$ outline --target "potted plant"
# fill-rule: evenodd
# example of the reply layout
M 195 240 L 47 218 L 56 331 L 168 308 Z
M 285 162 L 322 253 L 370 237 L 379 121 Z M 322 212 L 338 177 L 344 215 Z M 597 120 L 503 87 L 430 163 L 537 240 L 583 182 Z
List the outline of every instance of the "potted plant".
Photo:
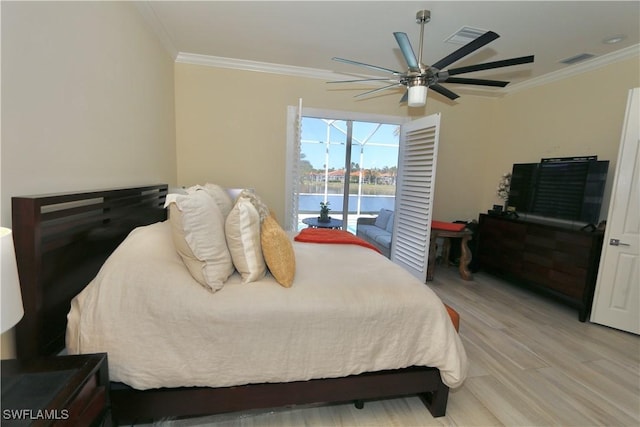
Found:
M 318 222 L 322 222 L 326 223 L 330 222 L 331 219 L 329 215 L 330 210 L 329 206 L 330 202 L 326 201 L 328 202 L 320 202 L 320 215 L 318 219 Z
M 510 187 L 512 175 L 511 173 L 506 173 L 502 175 L 502 176 L 499 182 L 496 192 L 499 198 L 507 202 L 509 197 Z

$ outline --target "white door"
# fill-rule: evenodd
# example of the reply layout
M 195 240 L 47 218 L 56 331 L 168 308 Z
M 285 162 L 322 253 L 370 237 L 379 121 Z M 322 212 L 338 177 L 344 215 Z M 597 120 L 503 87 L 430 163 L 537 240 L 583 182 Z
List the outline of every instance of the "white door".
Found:
M 391 260 L 400 265 L 424 282 L 426 281 L 429 252 L 433 199 L 434 194 L 439 133 L 440 114 L 436 114 L 401 125 L 400 149 L 392 245 L 391 250 Z
M 640 237 L 640 178 L 639 174 L 640 164 L 640 87 L 630 91 L 613 185 L 612 195 L 609 209 L 602 253 L 592 310 L 591 321 L 597 323 L 640 335 L 640 259 L 639 255 Z

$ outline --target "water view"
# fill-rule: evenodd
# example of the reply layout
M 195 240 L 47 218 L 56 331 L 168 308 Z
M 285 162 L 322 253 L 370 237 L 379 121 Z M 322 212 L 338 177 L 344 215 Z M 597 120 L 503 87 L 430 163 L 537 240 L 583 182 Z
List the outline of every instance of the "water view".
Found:
M 389 195 L 363 195 L 358 198 L 358 195 L 349 195 L 349 213 L 358 214 L 377 214 L 382 208 L 394 210 L 395 202 L 395 196 Z M 320 202 L 324 201 L 324 194 L 307 194 L 299 194 L 299 200 L 298 211 L 302 214 L 319 212 Z M 343 195 L 339 194 L 329 194 L 327 198 L 330 203 L 331 211 L 341 215 L 343 207 Z

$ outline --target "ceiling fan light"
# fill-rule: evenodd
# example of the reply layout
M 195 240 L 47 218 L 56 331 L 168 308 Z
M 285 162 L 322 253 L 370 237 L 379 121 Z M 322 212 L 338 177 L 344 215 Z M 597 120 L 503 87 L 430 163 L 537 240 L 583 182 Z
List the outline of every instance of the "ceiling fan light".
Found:
M 408 107 L 422 107 L 426 104 L 427 94 L 427 86 L 419 85 L 414 86 L 410 86 L 408 89 Z

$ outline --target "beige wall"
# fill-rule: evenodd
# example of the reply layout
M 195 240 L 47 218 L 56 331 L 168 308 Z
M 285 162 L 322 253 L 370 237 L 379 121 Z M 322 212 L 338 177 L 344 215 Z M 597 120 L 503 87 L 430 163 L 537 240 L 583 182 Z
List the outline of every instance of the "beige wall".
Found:
M 492 139 L 487 154 L 483 194 L 489 208 L 492 198 L 497 204 L 500 200 L 495 196 L 495 189 L 502 173 L 509 171 L 513 163 L 536 162 L 545 157 L 566 157 L 580 155 L 597 155 L 599 159 L 610 161 L 607 187 L 601 215 L 602 220 L 606 219 L 610 189 L 615 168 L 628 93 L 631 88 L 640 87 L 640 61 L 637 57 L 572 77 L 511 95 L 500 100 L 492 117 Z
M 2 1 L 2 116 L 1 183 L 2 225 L 10 226 L 10 196 L 165 182 L 176 183 L 173 61 L 147 26 L 133 4 L 125 2 L 8 2 Z
M 286 120 L 287 106 L 298 105 L 298 99 L 302 98 L 304 107 L 349 111 L 406 117 L 408 108 L 399 104 L 402 91 L 363 100 L 353 100 L 357 90 L 334 89 L 321 80 L 233 70 L 176 63 L 176 119 L 178 183 L 185 186 L 207 182 L 214 182 L 224 186 L 254 188 L 282 220 L 284 214 L 286 154 Z M 476 170 L 482 166 L 483 141 L 488 140 L 490 111 L 493 102 L 482 98 L 469 98 L 466 103 L 454 106 L 436 95 L 429 99 L 427 109 L 412 109 L 412 114 L 421 116 L 439 111 L 443 112 L 440 150 L 439 157 L 444 165 L 438 169 L 435 212 L 448 219 L 475 217 L 477 213 L 458 195 L 466 191 L 467 183 L 459 178 L 462 170 Z M 470 193 L 469 199 L 473 200 L 478 196 Z
M 611 161 L 611 172 L 615 165 L 627 93 L 630 88 L 640 86 L 638 59 L 631 59 L 576 76 L 497 99 L 464 95 L 454 104 L 430 94 L 426 110 L 418 112 L 420 116 L 441 111 L 441 130 L 433 217 L 442 220 L 472 219 L 501 201 L 495 192 L 499 179 L 516 162 L 535 162 L 544 157 L 596 154 L 602 159 Z M 178 63 L 176 67 L 176 117 L 178 184 L 186 185 L 213 181 L 225 186 L 254 187 L 282 219 L 284 211 L 286 109 L 288 105 L 296 105 L 301 96 L 306 107 L 406 116 L 408 108 L 397 105 L 398 93 L 354 102 L 352 96 L 358 91 L 336 90 L 320 80 L 241 71 Z
M 491 120 L 497 100 L 489 98 L 461 95 L 456 105 L 439 106 L 442 113 L 436 177 L 436 189 L 434 199 L 434 219 L 444 221 L 467 220 L 476 219 L 479 211 L 486 203 L 478 186 L 485 172 L 487 151 L 487 146 L 491 141 Z M 432 104 L 431 108 L 438 108 Z
M 147 30 L 137 9 L 128 2 L 1 2 L 2 37 L 1 224 L 11 227 L 10 196 L 163 182 L 176 183 L 173 59 L 163 50 L 154 34 Z M 2 335 L 2 358 L 10 357 L 14 353 L 12 330 Z
M 176 67 L 176 120 L 178 183 L 185 186 L 208 182 L 216 183 L 226 187 L 241 187 L 254 188 L 281 220 L 284 216 L 287 106 L 298 105 L 298 100 L 301 96 L 305 106 L 350 110 L 356 108 L 350 97 L 354 94 L 334 93 L 334 101 L 326 92 L 325 83 L 314 79 L 295 78 L 271 74 L 241 71 L 178 63 Z M 358 108 L 383 114 L 403 115 L 403 111 L 392 98 L 368 104 L 364 103 Z

